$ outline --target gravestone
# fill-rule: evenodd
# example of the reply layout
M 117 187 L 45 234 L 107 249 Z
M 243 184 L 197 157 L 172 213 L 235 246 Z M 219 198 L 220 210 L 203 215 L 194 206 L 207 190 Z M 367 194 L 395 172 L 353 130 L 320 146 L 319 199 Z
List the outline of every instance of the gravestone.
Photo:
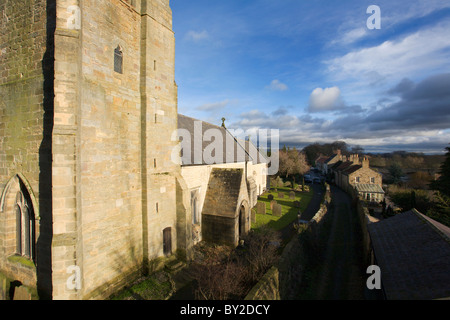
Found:
M 278 204 L 274 204 L 273 209 L 273 215 L 277 217 L 281 217 L 282 213 L 282 206 Z
M 289 197 L 291 200 L 295 200 L 295 192 L 293 191 L 291 191 L 289 195 Z
M 277 202 L 276 200 L 272 200 L 270 203 L 270 207 L 272 211 L 274 207 L 275 204 L 276 206 Z
M 284 197 L 284 193 L 283 192 L 279 192 L 278 194 L 278 198 L 283 199 Z
M 256 214 L 258 212 L 254 209 L 252 209 L 251 212 L 251 222 L 254 223 L 256 222 Z
M 268 200 L 271 201 L 274 199 L 274 196 L 271 194 L 268 195 Z
M 263 202 L 258 202 L 256 206 L 256 210 L 258 214 L 264 214 L 265 216 L 266 212 L 266 204 Z

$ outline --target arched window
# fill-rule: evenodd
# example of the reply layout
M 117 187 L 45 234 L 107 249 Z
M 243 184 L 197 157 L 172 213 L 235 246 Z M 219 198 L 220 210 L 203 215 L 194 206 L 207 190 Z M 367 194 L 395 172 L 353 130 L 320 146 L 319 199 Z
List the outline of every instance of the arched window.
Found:
M 31 203 L 28 196 L 24 195 L 23 191 L 18 191 L 16 195 L 15 207 L 16 229 L 16 254 L 34 260 L 34 229 L 35 231 L 34 215 Z
M 120 46 L 119 46 L 115 49 L 114 54 L 114 71 L 121 74 L 123 73 L 123 54 L 122 50 Z

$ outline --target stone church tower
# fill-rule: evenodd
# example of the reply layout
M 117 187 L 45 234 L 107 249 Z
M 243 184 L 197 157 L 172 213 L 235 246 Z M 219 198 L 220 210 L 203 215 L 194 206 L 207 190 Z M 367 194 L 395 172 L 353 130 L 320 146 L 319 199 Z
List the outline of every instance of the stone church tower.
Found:
M 189 205 L 180 176 L 180 165 L 170 159 L 177 142 L 171 138 L 177 127 L 177 88 L 174 77 L 175 44 L 169 0 L 0 0 L 0 286 L 0 298 L 8 298 L 8 291 L 20 296 L 60 299 L 97 299 L 106 297 L 137 274 L 149 271 L 157 261 L 176 253 L 185 256 L 188 248 L 185 227 Z

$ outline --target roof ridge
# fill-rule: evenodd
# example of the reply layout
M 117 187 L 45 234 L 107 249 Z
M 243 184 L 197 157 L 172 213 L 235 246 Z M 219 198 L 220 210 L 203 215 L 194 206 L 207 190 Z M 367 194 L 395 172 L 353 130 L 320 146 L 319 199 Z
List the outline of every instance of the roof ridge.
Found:
M 431 221 L 433 221 L 441 225 L 446 228 L 448 228 L 448 227 L 433 219 L 423 214 L 416 209 L 414 208 L 410 210 L 410 211 L 423 221 L 429 226 L 436 232 L 446 241 L 450 244 L 450 236 L 449 236 L 444 232 L 436 225 Z
M 187 116 L 183 114 L 178 113 L 178 115 L 183 117 L 191 119 L 195 121 L 199 121 L 203 123 L 207 124 L 211 126 L 213 126 L 219 129 L 225 129 L 224 127 L 217 125 L 211 123 L 203 120 L 199 119 L 189 116 Z

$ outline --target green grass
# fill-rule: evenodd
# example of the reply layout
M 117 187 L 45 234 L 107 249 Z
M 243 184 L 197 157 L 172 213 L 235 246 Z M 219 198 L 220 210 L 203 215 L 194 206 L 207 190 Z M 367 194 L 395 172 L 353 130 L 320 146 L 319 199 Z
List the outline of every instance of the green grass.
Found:
M 296 192 L 295 199 L 289 199 L 289 193 L 293 190 L 288 187 L 279 187 L 277 192 L 272 190 L 262 195 L 258 201 L 266 204 L 266 215 L 256 214 L 256 223 L 252 224 L 252 229 L 256 229 L 264 225 L 266 225 L 275 230 L 278 231 L 289 225 L 289 224 L 297 219 L 299 209 L 302 212 L 306 210 L 313 196 L 312 187 L 309 192 Z M 281 217 L 273 216 L 272 211 L 270 208 L 270 201 L 268 198 L 269 194 L 272 194 L 274 198 L 282 207 L 282 213 Z M 284 192 L 284 198 L 282 199 L 278 198 L 278 192 Z M 294 205 L 295 200 L 300 202 L 300 208 L 296 208 Z
M 147 277 L 142 281 L 130 287 L 125 289 L 115 296 L 110 299 L 112 300 L 164 300 L 168 298 L 171 294 L 172 286 L 168 279 L 158 280 L 155 274 Z

